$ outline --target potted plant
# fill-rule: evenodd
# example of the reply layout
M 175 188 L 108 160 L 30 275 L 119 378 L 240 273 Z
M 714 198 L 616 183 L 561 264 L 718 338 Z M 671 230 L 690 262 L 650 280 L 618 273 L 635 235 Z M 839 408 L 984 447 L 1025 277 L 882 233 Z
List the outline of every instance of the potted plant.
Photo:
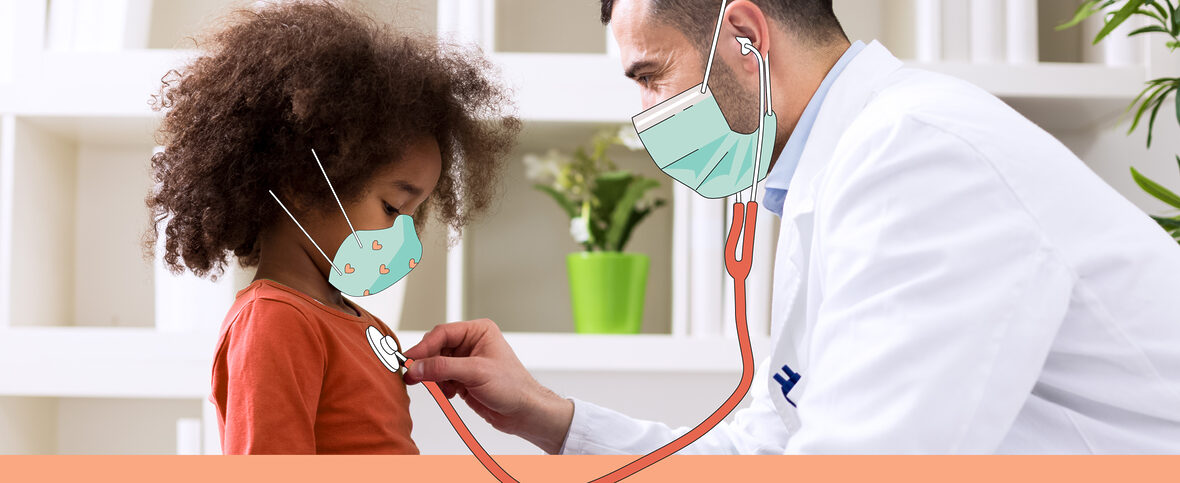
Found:
M 536 189 L 552 198 L 570 219 L 570 232 L 575 241 L 584 247 L 584 251 L 567 256 L 567 266 L 573 315 L 577 333 L 635 334 L 641 329 L 650 259 L 646 255 L 624 252 L 625 248 L 637 225 L 666 202 L 651 195 L 659 185 L 656 180 L 619 169 L 607 154 L 613 147 L 621 145 L 633 150 L 643 149 L 642 144 L 629 125 L 617 130 L 601 130 L 592 137 L 590 149 L 580 145 L 571 155 L 553 149 L 544 154 L 527 154 L 523 159 L 528 177 Z
M 1164 35 L 1167 47 L 1173 52 L 1180 47 L 1180 4 L 1170 0 L 1159 1 L 1151 0 L 1087 0 L 1081 4 L 1072 20 L 1058 27 L 1058 31 L 1075 26 L 1093 15 L 1104 14 L 1103 27 L 1092 42 L 1097 45 L 1131 17 L 1140 17 L 1148 19 L 1147 26 L 1128 32 L 1128 37 L 1153 33 Z M 1144 89 L 1128 108 L 1128 112 L 1135 111 L 1128 134 L 1135 131 L 1147 115 L 1147 146 L 1151 147 L 1153 131 L 1159 112 L 1169 97 L 1175 95 L 1176 121 L 1180 124 L 1180 95 L 1176 95 L 1180 88 L 1180 78 L 1164 78 L 1149 80 Z M 1131 174 L 1137 184 L 1149 194 L 1180 211 L 1180 195 L 1145 177 L 1132 167 Z M 1152 216 L 1175 240 L 1180 243 L 1180 213 L 1173 216 Z M 1180 166 L 1180 155 L 1176 155 L 1176 161 Z

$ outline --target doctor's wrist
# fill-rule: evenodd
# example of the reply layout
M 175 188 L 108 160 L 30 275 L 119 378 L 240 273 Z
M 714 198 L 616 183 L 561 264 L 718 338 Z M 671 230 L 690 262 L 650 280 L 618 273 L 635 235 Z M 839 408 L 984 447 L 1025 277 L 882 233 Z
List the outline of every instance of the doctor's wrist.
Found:
M 562 397 L 547 388 L 541 387 L 534 397 L 530 405 L 532 409 L 519 429 L 516 434 L 537 446 L 548 454 L 556 454 L 560 452 L 564 443 L 572 421 L 574 410 L 574 401 Z

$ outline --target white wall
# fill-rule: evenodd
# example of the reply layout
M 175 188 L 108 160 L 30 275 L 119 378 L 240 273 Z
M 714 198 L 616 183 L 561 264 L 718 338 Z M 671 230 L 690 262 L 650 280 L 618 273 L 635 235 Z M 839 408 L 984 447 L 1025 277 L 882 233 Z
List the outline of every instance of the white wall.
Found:
M 56 454 L 57 407 L 56 399 L 50 398 L 0 397 L 0 454 Z
M 495 33 L 495 50 L 502 52 L 532 52 L 603 53 L 606 49 L 606 31 L 599 19 L 600 15 L 599 2 L 595 0 L 564 1 L 542 0 L 501 0 L 496 2 L 496 15 L 501 25 L 511 25 L 515 28 L 499 28 Z M 561 22 L 554 22 L 553 18 L 561 18 Z
M 504 331 L 573 332 L 573 320 L 570 308 L 566 260 L 568 254 L 582 251 L 569 234 L 569 218 L 550 198 L 534 189 L 524 175 L 523 154 L 556 148 L 570 153 L 577 145 L 586 144 L 597 126 L 587 126 L 585 130 L 558 129 L 548 126 L 527 126 L 518 149 L 507 161 L 499 196 L 489 214 L 475 221 L 467 231 L 470 260 L 466 291 L 468 295 L 468 317 L 491 317 Z M 643 333 L 669 333 L 671 316 L 671 256 L 672 208 L 664 207 L 650 215 L 634 232 L 626 251 L 645 254 L 651 258 L 643 325 Z M 622 147 L 615 147 L 609 152 L 619 167 L 659 180 L 662 186 L 655 191 L 658 196 L 671 201 L 671 180 L 661 173 L 646 153 L 633 153 Z
M 13 226 L 11 303 L 12 325 L 67 325 L 74 320 L 73 304 L 75 259 L 74 246 L 75 171 L 76 145 L 25 120 L 17 119 L 16 128 L 14 179 L 21 180 L 13 185 Z
M 252 0 L 203 0 L 199 1 L 155 0 L 153 4 L 148 37 L 148 48 L 159 49 L 194 49 L 193 37 L 197 38 L 218 20 L 235 9 L 251 7 L 259 2 Z M 435 30 L 436 0 L 345 0 L 345 3 L 359 4 L 375 18 L 403 29 L 411 29 L 417 32 L 432 34 Z
M 57 403 L 58 408 L 56 437 L 58 454 L 175 454 L 176 442 L 176 419 L 181 418 L 199 418 L 201 414 L 201 402 L 194 400 L 95 399 L 85 398 L 62 398 Z
M 141 238 L 149 224 L 144 198 L 150 187 L 149 162 L 152 152 L 152 146 L 108 146 L 84 143 L 79 146 L 77 160 L 75 224 L 74 310 L 77 325 L 120 326 L 152 326 L 154 318 L 153 270 L 149 260 L 144 258 L 140 244 Z

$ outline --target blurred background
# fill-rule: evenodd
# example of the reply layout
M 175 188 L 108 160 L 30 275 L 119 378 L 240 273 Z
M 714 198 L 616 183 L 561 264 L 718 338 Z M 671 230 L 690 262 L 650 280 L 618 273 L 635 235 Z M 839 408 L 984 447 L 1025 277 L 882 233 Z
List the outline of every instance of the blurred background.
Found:
M 216 282 L 171 274 L 141 253 L 140 242 L 148 222 L 143 200 L 150 186 L 148 166 L 159 116 L 147 104 L 167 70 L 182 67 L 195 51 L 191 37 L 214 26 L 232 8 L 256 8 L 256 2 L 217 0 L 0 0 L 0 454 L 218 454 L 216 414 L 208 401 L 210 367 L 219 325 L 237 290 L 253 277 L 248 270 L 233 270 Z M 531 185 L 522 159 L 527 153 L 571 152 L 601 130 L 616 130 L 640 110 L 637 91 L 624 76 L 607 29 L 599 23 L 598 0 L 367 0 L 360 2 L 374 17 L 405 31 L 479 45 L 490 56 L 513 91 L 526 128 L 505 173 L 496 207 L 453 242 L 435 225 L 424 232 L 425 260 L 396 291 L 361 303 L 396 328 L 406 348 L 436 323 L 486 317 L 499 323 L 523 361 L 541 381 L 559 392 L 674 425 L 696 424 L 731 392 L 741 371 L 721 257 L 725 203 L 694 199 L 664 180 L 654 194 L 671 202 L 639 226 L 627 250 L 651 257 L 641 333 L 637 335 L 574 334 L 565 258 L 583 248 L 570 237 L 570 218 Z M 1148 79 L 1180 75 L 1180 62 L 1156 39 L 1118 35 L 1098 46 L 1090 45 L 1096 25 L 1056 32 L 1055 27 L 1073 16 L 1078 0 L 835 0 L 837 11 L 851 39 L 879 40 L 909 64 L 958 76 L 989 90 L 1059 138 L 1110 184 L 1150 213 L 1165 207 L 1136 188 L 1127 169 L 1132 165 L 1166 186 L 1180 186 L 1172 154 L 1180 151 L 1175 122 L 1158 125 L 1153 149 L 1144 149 L 1143 132 L 1127 137 L 1125 109 Z M 427 393 L 412 387 L 414 437 L 425 454 L 464 454 L 468 452 Z M 751 278 L 750 308 L 756 359 L 766 355 L 771 274 L 764 267 Z M 494 431 L 462 404 L 455 405 L 491 453 L 537 454 L 537 448 Z M 619 167 L 652 177 L 661 176 L 646 154 L 615 147 L 609 152 Z M 772 266 L 777 220 L 764 212 L 758 241 L 759 265 Z M 1159 115 L 1174 120 L 1174 107 L 1168 102 Z

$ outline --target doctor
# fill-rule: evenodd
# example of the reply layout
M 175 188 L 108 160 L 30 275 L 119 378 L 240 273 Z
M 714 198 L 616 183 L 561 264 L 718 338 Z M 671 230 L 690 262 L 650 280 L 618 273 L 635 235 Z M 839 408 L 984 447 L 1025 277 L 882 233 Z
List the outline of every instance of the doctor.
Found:
M 782 218 L 774 277 L 773 350 L 760 366 L 751 391 L 752 404 L 681 452 L 691 454 L 873 453 L 1180 453 L 1180 250 L 1145 214 L 1106 185 L 1061 143 L 991 95 L 958 79 L 906 68 L 882 44 L 849 43 L 827 0 L 736 0 L 724 8 L 711 87 L 732 129 L 752 133 L 758 124 L 759 66 L 733 39 L 743 36 L 768 60 L 777 129 L 763 207 Z M 439 381 L 449 397 L 458 394 L 496 429 L 526 438 L 550 454 L 644 454 L 687 431 L 631 418 L 588 402 L 564 398 L 541 386 L 527 373 L 492 321 L 438 325 L 405 355 L 418 360 L 405 381 Z M 721 0 L 602 0 L 603 19 L 619 42 L 625 74 L 640 84 L 644 110 L 701 82 Z

